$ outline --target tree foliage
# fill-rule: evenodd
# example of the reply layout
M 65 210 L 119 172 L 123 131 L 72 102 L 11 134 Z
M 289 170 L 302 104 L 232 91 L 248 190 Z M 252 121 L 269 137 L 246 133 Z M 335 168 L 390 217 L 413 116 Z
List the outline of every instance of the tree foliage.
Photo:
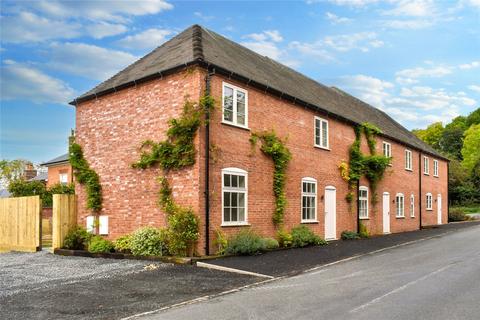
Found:
M 461 151 L 463 158 L 463 166 L 469 171 L 467 172 L 472 172 L 474 168 L 480 161 L 480 124 L 475 124 L 477 125 L 472 125 L 469 129 L 465 131 L 465 136 L 462 150 Z

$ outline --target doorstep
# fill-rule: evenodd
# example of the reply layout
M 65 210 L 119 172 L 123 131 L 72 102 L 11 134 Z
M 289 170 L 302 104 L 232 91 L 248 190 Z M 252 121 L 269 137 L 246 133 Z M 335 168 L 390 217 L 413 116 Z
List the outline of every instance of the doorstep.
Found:
M 185 257 L 159 256 L 135 256 L 131 254 L 117 253 L 93 253 L 83 250 L 58 249 L 54 249 L 54 254 L 58 255 L 67 256 L 71 256 L 86 257 L 97 258 L 120 259 L 140 260 L 153 261 L 158 261 L 167 263 L 180 264 L 193 264 L 193 258 Z

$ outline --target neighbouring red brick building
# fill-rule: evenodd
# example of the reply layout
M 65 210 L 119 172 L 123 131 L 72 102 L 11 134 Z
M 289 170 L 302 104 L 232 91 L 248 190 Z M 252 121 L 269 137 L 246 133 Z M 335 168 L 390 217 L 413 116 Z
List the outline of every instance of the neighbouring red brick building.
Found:
M 278 136 L 284 138 L 292 156 L 287 171 L 285 229 L 305 222 L 315 233 L 330 239 L 339 238 L 343 230 L 357 230 L 359 220 L 366 225 L 371 234 L 378 234 L 414 230 L 426 225 L 447 223 L 447 187 L 448 161 L 383 112 L 338 89 L 324 86 L 268 58 L 257 54 L 213 32 L 198 26 L 192 26 L 119 73 L 72 102 L 76 107 L 76 140 L 83 148 L 86 159 L 99 175 L 103 190 L 103 208 L 100 215 L 109 228 L 103 232 L 114 238 L 144 225 L 165 226 L 166 218 L 157 203 L 159 186 L 156 178 L 161 174 L 160 169 L 137 170 L 130 165 L 139 159 L 141 142 L 148 139 L 159 141 L 165 139 L 169 119 L 180 115 L 186 98 L 197 102 L 207 89 L 218 103 L 207 128 L 202 126 L 195 137 L 196 161 L 194 166 L 168 173 L 175 200 L 180 204 L 192 206 L 201 220 L 201 237 L 197 249 L 200 254 L 206 253 L 206 240 L 212 253 L 215 229 L 219 228 L 230 235 L 249 225 L 264 236 L 275 236 L 275 228 L 272 222 L 275 200 L 272 188 L 273 162 L 258 149 L 253 152 L 249 139 L 252 132 L 275 130 Z M 355 138 L 353 127 L 365 122 L 376 124 L 383 132 L 377 139 L 377 151 L 393 157 L 392 163 L 377 189 L 378 203 L 372 204 L 368 182 L 362 178 L 359 185 L 358 206 L 353 201 L 353 210 L 345 198 L 349 190 L 338 169 L 340 162 L 349 158 L 349 149 Z M 85 191 L 79 186 L 79 223 L 84 224 L 91 213 L 85 208 Z M 367 142 L 362 138 L 361 150 L 368 152 Z
M 51 187 L 51 186 L 59 183 L 66 184 L 72 183 L 73 179 L 71 166 L 69 162 L 68 154 L 64 154 L 60 156 L 41 164 L 41 166 L 47 167 L 48 169 L 47 187 Z

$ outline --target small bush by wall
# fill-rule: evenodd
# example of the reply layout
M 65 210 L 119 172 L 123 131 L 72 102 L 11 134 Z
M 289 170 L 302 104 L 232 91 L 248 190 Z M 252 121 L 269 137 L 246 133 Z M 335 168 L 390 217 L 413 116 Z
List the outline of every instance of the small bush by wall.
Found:
M 76 226 L 69 230 L 64 240 L 63 248 L 67 249 L 76 250 L 85 250 L 88 246 L 88 244 L 92 236 L 87 230 L 80 226 Z
M 92 253 L 109 253 L 114 251 L 114 245 L 111 241 L 107 240 L 102 237 L 98 235 L 92 237 L 88 245 L 88 251 Z
M 114 241 L 114 245 L 115 251 L 123 253 L 131 253 L 131 242 L 132 236 L 129 234 L 128 234 L 120 237 Z
M 226 251 L 227 254 L 238 255 L 251 255 L 256 254 L 262 252 L 266 250 L 266 244 L 261 237 L 249 229 L 244 229 L 229 239 Z
M 301 225 L 296 227 L 292 228 L 291 232 L 292 238 L 292 242 L 294 247 L 304 247 L 310 245 L 323 245 L 328 243 L 317 235 L 314 234 L 308 227 L 304 225 Z
M 130 243 L 130 249 L 133 255 L 150 256 L 161 256 L 167 253 L 167 235 L 165 231 L 157 228 L 151 227 L 144 227 L 135 231 L 132 235 Z

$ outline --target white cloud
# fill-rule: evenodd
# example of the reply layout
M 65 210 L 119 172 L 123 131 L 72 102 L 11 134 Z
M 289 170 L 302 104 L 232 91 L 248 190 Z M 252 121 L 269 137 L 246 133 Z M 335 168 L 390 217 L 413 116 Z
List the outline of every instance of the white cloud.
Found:
M 278 30 L 267 30 L 260 33 L 254 33 L 246 35 L 242 38 L 250 39 L 254 41 L 261 42 L 265 42 L 270 41 L 275 42 L 279 42 L 283 41 L 283 38 Z
M 50 54 L 51 61 L 47 65 L 52 68 L 57 70 L 91 79 L 100 80 L 105 80 L 133 62 L 139 58 L 122 51 L 112 50 L 92 45 L 80 43 L 64 43 L 60 44 L 56 43 L 50 46 L 51 51 Z
M 81 26 L 76 23 L 68 23 L 61 21 L 56 21 L 42 17 L 29 12 L 22 12 L 17 16 L 2 16 L 1 19 L 1 37 L 3 42 L 19 43 L 26 42 L 37 42 L 62 38 L 70 39 L 81 35 Z
M 206 15 L 201 12 L 194 12 L 194 15 L 204 21 L 209 21 L 214 19 L 216 17 L 209 15 L 211 16 L 207 15 Z
M 409 19 L 411 20 L 391 20 L 383 21 L 383 25 L 390 28 L 397 29 L 409 29 L 411 30 L 428 28 L 434 24 L 433 20 L 413 20 Z
M 289 48 L 296 50 L 302 54 L 309 56 L 311 56 L 321 60 L 322 61 L 334 61 L 335 59 L 331 53 L 327 50 L 320 45 L 322 44 L 314 43 L 303 43 L 296 41 L 294 41 L 289 44 Z
M 343 6 L 358 7 L 356 8 L 364 7 L 370 4 L 372 4 L 377 2 L 380 0 L 328 0 L 331 2 L 337 5 Z M 312 4 L 314 2 L 320 2 L 320 0 L 316 1 L 315 0 L 311 0 Z
M 439 67 L 426 68 L 420 67 L 409 69 L 405 69 L 397 72 L 396 75 L 397 77 L 408 78 L 420 78 L 424 77 L 433 78 L 442 77 L 448 75 L 452 73 L 452 68 L 445 66 L 437 66 Z
M 150 49 L 159 46 L 164 43 L 167 37 L 173 33 L 173 31 L 166 29 L 158 29 L 152 28 L 144 31 L 135 35 L 130 35 L 116 42 L 121 46 L 130 49 Z
M 57 103 L 64 104 L 74 97 L 75 93 L 73 89 L 59 79 L 50 76 L 37 69 L 31 67 L 27 65 L 22 65 L 10 60 L 7 65 L 2 66 L 2 77 L 0 78 L 1 98 L 5 100 L 23 99 L 31 101 L 35 103 Z
M 100 39 L 105 37 L 117 35 L 124 33 L 128 30 L 127 27 L 121 24 L 115 24 L 104 22 L 100 22 L 94 24 L 88 25 L 85 27 L 88 32 L 92 37 L 96 39 Z
M 398 1 L 393 9 L 381 12 L 386 15 L 402 16 L 406 16 L 423 17 L 430 16 L 434 14 L 436 9 L 432 0 L 401 0 L 403 1 Z
M 373 32 L 361 32 L 359 33 L 348 34 L 342 35 L 330 36 L 326 36 L 321 43 L 326 46 L 338 51 L 345 52 L 357 49 L 363 52 L 367 52 L 371 48 L 377 48 L 383 45 L 383 42 L 377 39 L 377 34 Z
M 480 93 L 480 85 L 469 85 L 468 88 L 473 91 Z
M 359 98 L 364 101 L 374 106 L 379 107 L 384 107 L 384 100 L 390 97 L 391 93 L 387 92 L 395 86 L 391 83 L 380 79 L 365 75 L 359 74 L 360 75 L 349 76 L 345 76 L 340 79 L 341 86 L 345 87 Z
M 419 82 L 419 80 L 413 79 L 412 78 L 396 77 L 395 81 L 398 83 L 402 85 L 408 85 L 415 84 Z
M 459 68 L 465 70 L 476 68 L 480 66 L 480 61 L 474 61 L 471 63 L 463 64 L 459 65 Z
M 173 5 L 163 0 L 121 1 L 123 0 L 97 1 L 66 1 L 53 0 L 49 1 L 40 1 L 32 4 L 39 10 L 51 16 L 59 17 L 63 19 L 67 18 L 76 17 L 97 20 L 125 22 L 131 16 L 137 16 L 157 14 L 163 11 L 172 9 Z
M 331 21 L 332 24 L 345 24 L 349 23 L 353 21 L 354 20 L 346 17 L 340 17 L 330 12 L 326 12 L 326 14 L 325 15 L 327 20 Z

